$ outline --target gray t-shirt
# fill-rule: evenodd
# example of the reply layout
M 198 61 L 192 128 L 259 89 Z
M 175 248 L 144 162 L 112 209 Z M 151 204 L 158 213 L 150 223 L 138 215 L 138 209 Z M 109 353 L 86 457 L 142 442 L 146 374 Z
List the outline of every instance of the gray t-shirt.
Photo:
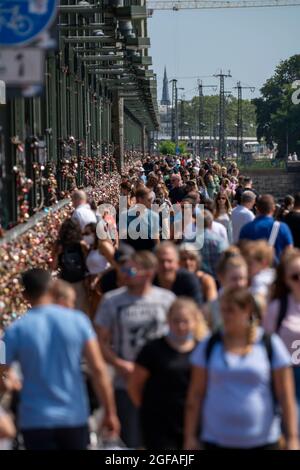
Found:
M 112 335 L 112 343 L 114 351 L 120 358 L 130 361 L 134 361 L 141 348 L 150 340 L 163 336 L 167 332 L 166 315 L 171 305 L 174 301 L 176 297 L 172 292 L 158 287 L 153 286 L 148 294 L 141 296 L 136 296 L 129 294 L 127 288 L 123 287 L 107 293 L 104 297 L 97 311 L 95 319 L 95 324 L 109 329 Z M 115 384 L 116 388 L 124 388 L 125 385 L 121 377 L 117 377 Z

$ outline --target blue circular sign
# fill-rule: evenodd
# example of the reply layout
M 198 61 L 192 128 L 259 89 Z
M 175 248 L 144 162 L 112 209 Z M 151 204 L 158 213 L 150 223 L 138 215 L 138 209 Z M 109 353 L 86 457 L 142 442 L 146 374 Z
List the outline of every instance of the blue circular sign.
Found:
M 45 30 L 50 26 L 56 15 L 57 7 L 57 0 L 0 0 L 0 45 L 5 46 L 15 46 L 27 44 L 31 42 L 35 39 Z

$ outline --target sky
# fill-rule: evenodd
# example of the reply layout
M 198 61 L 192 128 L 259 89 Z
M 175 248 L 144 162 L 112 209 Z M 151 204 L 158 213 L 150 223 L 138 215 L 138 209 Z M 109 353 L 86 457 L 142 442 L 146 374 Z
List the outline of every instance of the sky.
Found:
M 178 87 L 184 87 L 184 91 L 179 90 L 179 97 L 185 94 L 185 99 L 189 99 L 196 94 L 197 77 L 201 78 L 204 85 L 213 85 L 218 83 L 218 79 L 211 77 L 222 69 L 224 72 L 231 71 L 232 78 L 226 79 L 225 90 L 231 91 L 239 79 L 246 86 L 256 87 L 254 94 L 247 90 L 242 91 L 244 98 L 252 98 L 260 95 L 259 90 L 267 79 L 272 76 L 276 67 L 280 61 L 300 52 L 300 6 L 290 7 L 258 8 L 241 9 L 189 10 L 175 12 L 171 11 L 154 11 L 153 17 L 148 19 L 148 35 L 151 39 L 151 48 L 149 52 L 153 60 L 153 69 L 157 75 L 158 83 L 158 98 L 161 99 L 161 95 L 164 66 L 166 66 L 169 80 L 178 78 Z M 204 94 L 213 94 L 212 90 L 204 89 Z

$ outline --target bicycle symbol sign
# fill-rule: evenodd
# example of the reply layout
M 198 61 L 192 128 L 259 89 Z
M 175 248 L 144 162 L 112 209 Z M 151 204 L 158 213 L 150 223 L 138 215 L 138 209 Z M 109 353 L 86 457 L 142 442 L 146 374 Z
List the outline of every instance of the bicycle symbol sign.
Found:
M 21 45 L 29 43 L 35 39 L 39 35 L 50 26 L 55 17 L 57 6 L 57 0 L 0 0 L 0 45 L 11 46 Z

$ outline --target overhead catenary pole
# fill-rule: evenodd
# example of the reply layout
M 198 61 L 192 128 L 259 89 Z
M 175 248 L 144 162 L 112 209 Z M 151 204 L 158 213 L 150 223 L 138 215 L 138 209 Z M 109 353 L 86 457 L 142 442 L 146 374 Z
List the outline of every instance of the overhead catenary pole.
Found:
M 235 88 L 234 86 L 234 88 L 238 90 L 238 100 L 237 121 L 237 145 L 236 147 L 237 151 L 237 155 L 238 157 L 242 155 L 243 153 L 243 102 L 242 93 L 243 89 L 250 89 L 253 93 L 255 89 L 254 87 L 246 86 L 242 86 L 240 80 Z
M 198 84 L 199 102 L 198 124 L 198 155 L 201 156 L 202 144 L 204 125 L 204 102 L 203 89 L 203 85 L 201 80 L 198 80 Z
M 177 110 L 177 81 L 178 80 L 174 79 L 172 81 L 171 79 L 172 87 L 172 97 L 171 124 L 171 140 L 176 143 L 176 130 Z
M 179 120 L 178 119 L 178 96 L 177 79 L 173 79 L 172 81 L 171 79 L 172 85 L 172 140 L 176 145 L 176 150 L 178 146 L 178 144 Z M 178 89 L 183 90 L 183 87 Z
M 219 107 L 219 153 L 218 157 L 220 161 L 225 158 L 227 153 L 227 148 L 225 136 L 225 78 L 231 77 L 230 71 L 226 74 L 221 70 L 219 74 L 215 74 L 214 76 L 220 78 L 220 84 Z
M 198 152 L 199 156 L 204 156 L 204 151 L 205 153 L 204 146 L 205 134 L 204 129 L 205 131 L 204 114 L 204 98 L 203 89 L 206 88 L 211 88 L 215 90 L 216 90 L 216 86 L 214 85 L 203 85 L 202 80 L 198 80 L 199 105 L 198 122 Z
M 178 91 L 177 84 L 176 82 L 175 91 L 175 136 L 176 150 L 178 146 Z
M 184 127 L 185 124 L 184 123 L 185 116 L 184 109 L 184 97 L 183 95 L 180 101 L 180 133 L 180 137 L 184 137 L 185 134 Z

